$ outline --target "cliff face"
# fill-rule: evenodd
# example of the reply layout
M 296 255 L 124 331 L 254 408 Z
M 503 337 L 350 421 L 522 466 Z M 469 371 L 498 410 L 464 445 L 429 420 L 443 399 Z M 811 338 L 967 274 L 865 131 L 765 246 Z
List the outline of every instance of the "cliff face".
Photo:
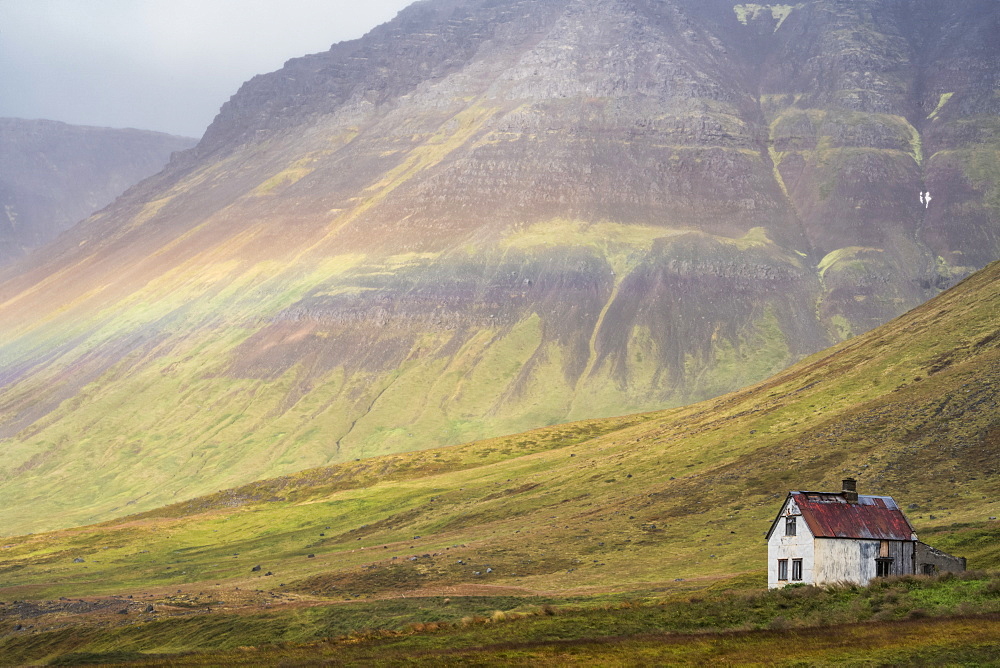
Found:
M 54 121 L 11 119 L 0 119 L 0 260 L 0 264 L 6 264 L 55 238 L 58 234 L 110 203 L 129 187 L 160 170 L 167 164 L 171 153 L 191 148 L 196 140 L 147 131 L 74 126 Z
M 960 3 L 812 0 L 793 5 L 736 5 L 715 0 L 431 0 L 417 3 L 366 36 L 248 81 L 223 108 L 199 146 L 25 263 L 0 286 L 3 358 L 0 432 L 11 455 L 0 467 L 0 484 L 34 499 L 58 471 L 94 486 L 72 498 L 95 517 L 136 503 L 141 507 L 311 465 L 454 442 L 581 417 L 617 414 L 690 402 L 756 381 L 796 359 L 900 314 L 999 254 L 998 7 L 989 1 Z M 122 482 L 135 469 L 143 482 Z

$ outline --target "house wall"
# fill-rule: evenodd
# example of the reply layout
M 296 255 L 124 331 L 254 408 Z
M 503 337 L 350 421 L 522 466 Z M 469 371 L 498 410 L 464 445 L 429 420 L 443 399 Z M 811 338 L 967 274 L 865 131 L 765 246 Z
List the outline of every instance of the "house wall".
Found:
M 799 511 L 793 499 L 788 499 L 779 516 L 777 525 L 768 541 L 768 588 L 782 587 L 793 582 L 791 579 L 778 581 L 778 559 L 789 559 L 789 579 L 792 571 L 791 563 L 793 559 L 803 559 L 803 576 L 801 583 L 812 583 L 814 564 L 814 537 Z M 785 519 L 789 516 L 797 516 L 796 536 L 785 536 Z
M 962 572 L 966 570 L 966 559 L 961 557 L 954 557 L 919 541 L 916 545 L 916 574 L 932 574 L 946 572 Z
M 891 575 L 913 574 L 914 543 L 910 541 L 890 541 L 832 538 L 816 538 L 814 554 L 814 584 L 821 585 L 848 582 L 865 585 L 876 577 L 876 559 L 880 557 L 889 557 L 893 558 Z
M 820 538 L 816 540 L 817 584 L 821 585 L 841 582 L 850 582 L 858 584 L 867 584 L 875 575 L 875 559 L 879 556 L 880 541 L 872 540 L 838 539 Z
M 893 556 L 895 566 L 892 574 L 906 575 L 914 574 L 916 541 L 888 541 L 890 550 L 890 556 Z

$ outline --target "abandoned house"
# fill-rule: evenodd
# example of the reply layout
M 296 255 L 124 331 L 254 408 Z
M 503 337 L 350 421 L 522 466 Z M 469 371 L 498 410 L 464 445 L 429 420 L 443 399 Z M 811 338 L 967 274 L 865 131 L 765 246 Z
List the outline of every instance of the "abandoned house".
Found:
M 910 523 L 890 496 L 858 495 L 855 479 L 845 479 L 840 493 L 801 491 L 791 491 L 766 536 L 768 541 L 768 587 L 774 588 L 796 583 L 820 585 L 844 582 L 866 585 L 874 578 L 892 575 L 923 574 L 965 571 L 966 559 L 953 557 L 920 542 Z

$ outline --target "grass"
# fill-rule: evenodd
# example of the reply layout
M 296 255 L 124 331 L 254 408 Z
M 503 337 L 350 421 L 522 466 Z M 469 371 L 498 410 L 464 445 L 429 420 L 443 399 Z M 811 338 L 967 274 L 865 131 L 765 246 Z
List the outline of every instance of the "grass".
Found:
M 1000 437 L 992 407 L 994 383 L 1000 382 L 1000 352 L 994 315 L 999 297 L 992 288 L 998 264 L 906 317 L 808 360 L 755 387 L 705 403 L 669 411 L 567 424 L 448 448 L 378 457 L 266 480 L 94 526 L 6 539 L 0 547 L 0 568 L 8 598 L 34 598 L 144 592 L 148 586 L 207 586 L 226 581 L 320 597 L 379 597 L 400 589 L 443 590 L 463 584 L 529 591 L 637 590 L 679 578 L 719 577 L 755 569 L 761 560 L 762 536 L 788 489 L 835 489 L 845 474 L 860 478 L 862 490 L 895 495 L 926 541 L 968 558 L 975 568 L 1000 566 L 994 539 L 998 506 L 996 462 L 1000 460 Z M 249 570 L 256 563 L 277 574 L 272 579 Z
M 943 108 L 953 96 L 955 92 L 949 92 L 940 94 L 939 100 L 935 108 L 927 117 L 928 120 L 935 120 Z
M 974 663 L 993 651 L 969 640 L 967 614 L 992 629 L 997 580 L 981 574 L 949 579 L 902 578 L 860 588 L 758 592 L 764 533 L 788 489 L 835 489 L 843 475 L 859 477 L 862 491 L 891 494 L 903 505 L 922 540 L 969 559 L 972 568 L 998 568 L 997 529 L 1000 444 L 994 389 L 1000 378 L 997 263 L 903 318 L 803 362 L 752 388 L 708 402 L 661 412 L 567 424 L 453 447 L 373 458 L 262 481 L 97 525 L 5 539 L 0 546 L 0 601 L 35 601 L 28 634 L 9 631 L 25 616 L 8 607 L 4 652 L 21 660 L 133 660 L 136 654 L 193 652 L 190 663 L 305 661 L 307 652 L 326 651 L 339 662 L 450 661 L 602 661 L 703 661 L 714 652 L 741 661 L 737 647 L 769 648 L 771 628 L 792 627 L 809 636 L 811 628 L 835 623 L 849 645 L 816 640 L 816 654 L 788 654 L 788 661 L 851 662 L 873 647 L 888 660 L 931 661 L 958 647 Z M 721 632 L 706 643 L 662 637 L 670 633 Z M 60 596 L 96 608 L 65 617 Z M 889 639 L 894 632 L 923 639 L 909 649 Z M 142 616 L 144 601 L 169 612 Z M 138 606 L 118 618 L 112 605 Z M 324 639 L 346 633 L 352 640 L 329 643 Z M 862 620 L 889 626 L 849 626 Z
M 216 612 L 131 620 L 126 625 L 102 623 L 66 625 L 56 629 L 8 633 L 0 642 L 7 663 L 46 660 L 58 666 L 94 662 L 151 665 L 217 665 L 270 664 L 285 661 L 333 661 L 343 665 L 445 662 L 449 664 L 549 661 L 570 665 L 585 662 L 677 661 L 683 664 L 722 660 L 745 664 L 765 659 L 766 666 L 804 661 L 822 665 L 880 657 L 886 663 L 906 656 L 928 661 L 952 651 L 971 660 L 997 659 L 1000 625 L 1000 577 L 979 572 L 932 578 L 917 576 L 884 579 L 868 587 L 795 587 L 762 592 L 757 575 L 727 580 L 707 588 L 652 592 L 639 595 L 558 597 L 474 596 L 405 598 L 344 604 L 276 607 L 268 612 Z

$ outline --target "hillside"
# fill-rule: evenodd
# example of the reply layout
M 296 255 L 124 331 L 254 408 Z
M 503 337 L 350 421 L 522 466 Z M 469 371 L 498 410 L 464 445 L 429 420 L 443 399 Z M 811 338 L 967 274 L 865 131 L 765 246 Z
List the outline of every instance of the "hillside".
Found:
M 323 598 L 396 595 L 405 590 L 447 591 L 453 587 L 492 587 L 494 592 L 627 590 L 661 585 L 677 579 L 714 577 L 762 569 L 765 532 L 788 489 L 837 489 L 844 475 L 857 476 L 861 491 L 891 494 L 904 506 L 921 539 L 969 558 L 971 568 L 1000 566 L 1000 525 L 988 518 L 1000 515 L 997 468 L 1000 457 L 1000 295 L 998 262 L 927 304 L 877 330 L 803 362 L 753 388 L 682 409 L 552 427 L 466 445 L 364 460 L 257 483 L 91 527 L 10 539 L 0 552 L 5 598 L 35 598 L 183 587 L 211 588 L 221 595 L 235 585 Z M 272 579 L 250 570 L 255 564 L 276 575 Z
M 18 503 L 0 518 L 0 533 L 11 534 L 97 521 L 308 468 L 516 433 L 533 427 L 684 405 L 755 383 L 809 354 L 891 319 L 1000 255 L 997 209 L 998 3 L 982 0 L 959 3 L 818 0 L 769 6 L 702 0 L 427 0 L 370 33 L 248 81 L 224 107 L 197 147 L 32 258 L 28 271 L 0 275 L 0 496 Z M 768 444 L 770 433 L 753 425 L 706 460 L 643 462 L 626 485 L 612 469 L 569 475 L 568 488 L 599 474 L 592 484 L 627 490 L 677 472 Z M 636 426 L 621 433 L 656 444 L 656 432 Z M 761 468 L 761 483 L 779 483 Z
M 52 240 L 60 233 L 109 204 L 129 187 L 159 171 L 166 165 L 172 153 L 193 147 L 197 140 L 148 131 L 75 126 L 55 121 L 2 118 L 0 126 L 0 266 L 8 264 Z
M 916 310 L 866 335 L 804 361 L 753 388 L 682 409 L 558 426 L 466 445 L 359 461 L 261 482 L 98 525 L 4 540 L 0 551 L 0 648 L 21 660 L 131 662 L 148 659 L 151 665 L 230 665 L 330 659 L 363 666 L 375 657 L 388 663 L 510 660 L 514 662 L 635 661 L 653 656 L 697 664 L 714 655 L 741 662 L 758 651 L 769 651 L 775 662 L 867 660 L 875 650 L 889 663 L 966 656 L 973 663 L 996 657 L 999 582 L 979 572 L 962 579 L 897 578 L 858 588 L 762 593 L 766 531 L 789 488 L 836 489 L 843 475 L 858 476 L 861 490 L 893 495 L 905 508 L 921 539 L 968 558 L 971 569 L 1000 567 L 998 464 L 1000 460 L 1000 295 L 998 262 Z M 789 628 L 812 641 L 792 649 L 761 628 L 777 629 L 786 642 Z

